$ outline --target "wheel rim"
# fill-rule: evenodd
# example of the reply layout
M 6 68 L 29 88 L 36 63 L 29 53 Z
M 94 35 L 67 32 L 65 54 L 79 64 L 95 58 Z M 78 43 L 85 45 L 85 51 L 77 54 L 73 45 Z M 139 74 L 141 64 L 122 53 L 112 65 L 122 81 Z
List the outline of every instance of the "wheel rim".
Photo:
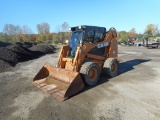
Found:
M 111 65 L 111 70 L 112 72 L 116 72 L 117 71 L 117 67 L 118 67 L 116 63 L 117 62 L 113 62 L 112 67 Z
M 90 79 L 92 80 L 96 80 L 96 79 L 98 72 L 96 68 L 94 67 L 90 69 L 89 74 L 88 74 Z

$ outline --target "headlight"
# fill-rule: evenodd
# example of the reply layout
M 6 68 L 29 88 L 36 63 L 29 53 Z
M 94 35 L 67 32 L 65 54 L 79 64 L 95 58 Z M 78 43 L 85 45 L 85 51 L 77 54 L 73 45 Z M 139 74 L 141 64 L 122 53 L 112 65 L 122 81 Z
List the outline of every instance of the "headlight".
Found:
M 80 29 L 83 27 L 81 26 L 77 27 Z
M 66 44 L 69 43 L 69 40 L 66 40 L 65 44 L 66 42 Z

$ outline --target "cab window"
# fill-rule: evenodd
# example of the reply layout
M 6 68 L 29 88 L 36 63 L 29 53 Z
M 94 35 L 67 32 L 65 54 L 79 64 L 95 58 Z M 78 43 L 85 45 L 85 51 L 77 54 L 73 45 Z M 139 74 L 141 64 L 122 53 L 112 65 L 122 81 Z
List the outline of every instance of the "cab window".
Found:
M 102 31 L 96 30 L 95 32 L 94 43 L 97 43 L 103 41 L 102 37 L 103 39 L 103 35 Z
M 87 36 L 87 40 L 89 43 L 93 43 L 94 41 L 95 32 L 93 31 L 88 31 Z
M 92 31 L 88 31 L 87 36 L 87 41 L 90 43 L 97 43 L 103 41 L 103 32 L 99 30 L 90 30 Z

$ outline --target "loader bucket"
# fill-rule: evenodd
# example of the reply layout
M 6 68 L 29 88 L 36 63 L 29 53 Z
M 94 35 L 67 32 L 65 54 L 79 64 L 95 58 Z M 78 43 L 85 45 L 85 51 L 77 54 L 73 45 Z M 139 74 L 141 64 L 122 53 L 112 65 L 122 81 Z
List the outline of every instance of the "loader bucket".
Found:
M 44 91 L 50 93 L 50 95 L 61 101 L 63 101 L 69 97 L 77 93 L 83 89 L 85 85 L 84 84 L 81 78 L 79 73 L 74 71 L 70 71 L 65 69 L 53 67 L 53 66 L 46 65 L 42 67 L 42 68 L 34 78 L 33 80 L 33 84 L 39 88 L 40 88 Z

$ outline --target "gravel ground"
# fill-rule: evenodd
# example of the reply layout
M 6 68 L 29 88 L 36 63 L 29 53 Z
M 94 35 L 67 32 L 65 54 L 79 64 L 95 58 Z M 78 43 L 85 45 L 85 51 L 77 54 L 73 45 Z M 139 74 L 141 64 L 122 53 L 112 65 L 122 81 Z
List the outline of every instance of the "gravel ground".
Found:
M 0 120 L 16 120 L 20 119 L 27 120 L 160 120 L 160 78 L 160 49 L 148 49 L 141 47 L 131 47 L 119 46 L 119 58 L 120 64 L 119 75 L 114 78 L 109 78 L 102 75 L 97 85 L 93 87 L 87 87 L 82 91 L 64 102 L 60 102 L 51 97 L 49 94 L 44 92 L 32 85 L 32 78 L 36 75 L 43 65 L 47 64 L 52 65 L 56 63 L 58 55 L 58 53 L 43 56 L 34 60 L 26 61 L 28 62 L 18 63 L 14 68 L 14 69 L 6 72 L 0 73 Z

